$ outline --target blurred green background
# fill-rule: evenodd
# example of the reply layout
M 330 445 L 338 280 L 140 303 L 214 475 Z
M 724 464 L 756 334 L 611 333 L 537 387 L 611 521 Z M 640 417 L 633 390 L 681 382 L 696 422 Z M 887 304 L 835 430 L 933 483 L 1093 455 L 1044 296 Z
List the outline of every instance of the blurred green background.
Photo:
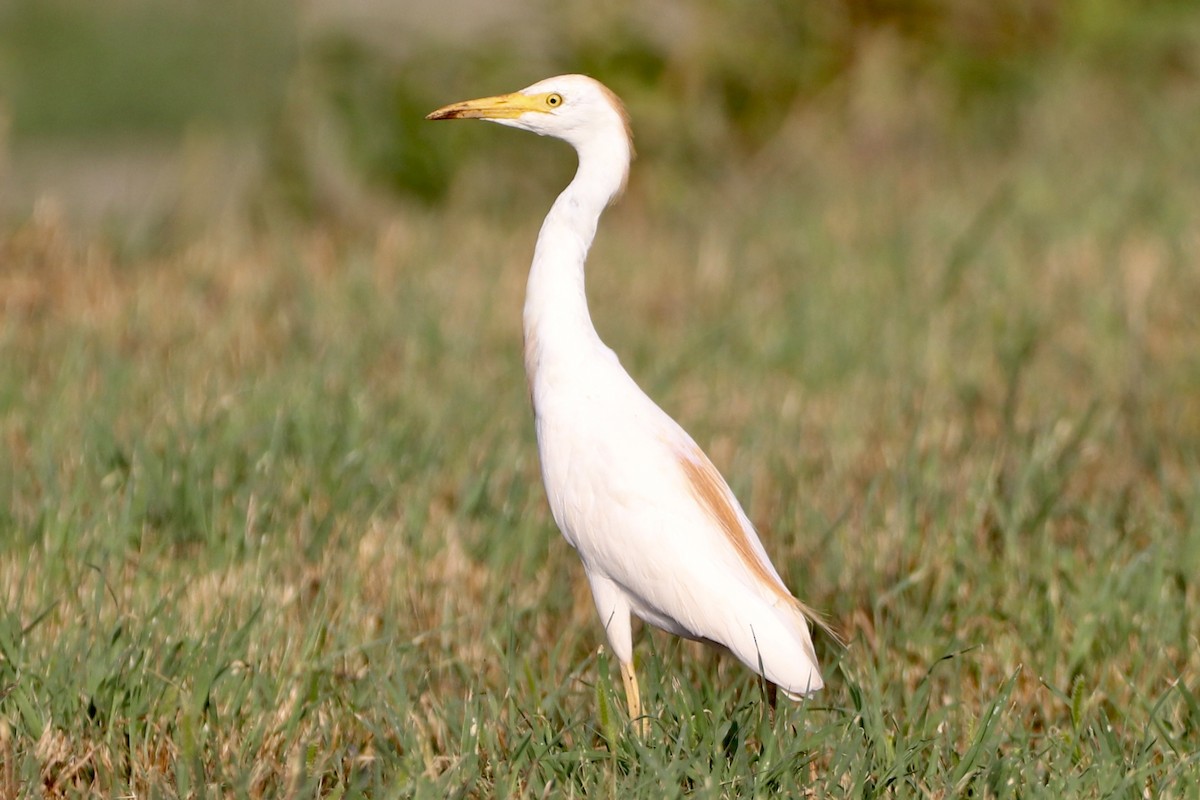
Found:
M 789 149 L 789 121 L 806 114 L 835 119 L 848 134 L 869 139 L 873 150 L 911 146 L 1015 148 L 1026 131 L 1026 110 L 1056 91 L 1086 103 L 1097 86 L 1133 120 L 1146 105 L 1177 95 L 1193 104 L 1200 73 L 1200 13 L 1191 1 L 913 0 L 814 3 L 764 2 L 747 9 L 732 0 L 666 4 L 517 2 L 495 4 L 464 0 L 418 3 L 259 0 L 252 2 L 9 0 L 0 7 L 0 165 L 0 211 L 9 222 L 27 217 L 38 199 L 52 198 L 78 220 L 147 246 L 169 245 L 218 219 L 261 222 L 277 213 L 310 221 L 375 222 L 403 202 L 442 202 L 459 172 L 472 172 L 461 126 L 427 126 L 423 112 L 458 97 L 509 90 L 562 71 L 582 71 L 604 79 L 626 99 L 635 118 L 640 153 L 657 171 L 664 198 L 691 182 L 736 176 L 765 151 Z M 543 160 L 505 138 L 491 152 L 473 155 L 536 176 Z M 514 188 L 543 185 L 542 179 L 474 187 L 500 208 Z

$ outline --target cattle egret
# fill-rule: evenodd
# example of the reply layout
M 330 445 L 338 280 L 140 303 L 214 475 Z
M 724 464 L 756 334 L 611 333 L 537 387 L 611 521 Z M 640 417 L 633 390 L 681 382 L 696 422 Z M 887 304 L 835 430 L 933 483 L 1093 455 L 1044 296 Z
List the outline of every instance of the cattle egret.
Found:
M 525 366 L 532 400 L 545 491 L 556 523 L 581 560 L 611 649 L 618 658 L 630 715 L 639 734 L 646 730 L 633 659 L 631 615 L 673 634 L 722 646 L 793 700 L 823 687 L 808 623 L 820 620 L 788 590 L 726 481 L 694 440 L 640 389 L 594 330 L 585 295 L 585 261 L 603 210 L 623 191 L 633 153 L 628 117 L 619 99 L 601 83 L 580 74 L 545 79 L 515 93 L 455 103 L 432 112 L 427 119 L 482 119 L 567 141 L 578 152 L 578 171 L 545 217 L 534 251 L 523 314 Z

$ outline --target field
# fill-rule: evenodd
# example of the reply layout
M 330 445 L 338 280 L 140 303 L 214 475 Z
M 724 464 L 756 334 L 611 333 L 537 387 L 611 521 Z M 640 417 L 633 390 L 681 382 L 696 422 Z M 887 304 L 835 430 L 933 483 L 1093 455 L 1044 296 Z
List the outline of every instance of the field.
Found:
M 444 102 L 516 88 L 579 62 L 514 58 L 455 71 L 364 121 L 372 96 L 341 96 L 328 83 L 288 83 L 275 118 L 218 108 L 228 124 L 172 127 L 169 108 L 134 138 L 137 163 L 150 167 L 155 142 L 183 142 L 166 161 L 178 194 L 131 191 L 123 207 L 92 214 L 73 194 L 38 191 L 37 163 L 97 163 L 87 125 L 32 105 L 23 123 L 15 90 L 0 179 L 35 189 L 8 197 L 0 224 L 0 797 L 1200 797 L 1200 15 L 1184 11 L 1111 39 L 1094 36 L 1048 47 L 1009 86 L 962 92 L 917 39 L 887 26 L 856 35 L 853 58 L 762 121 L 752 109 L 726 123 L 686 67 L 672 58 L 652 85 L 628 71 L 606 77 L 603 58 L 579 56 L 629 100 L 640 153 L 627 195 L 606 214 L 588 268 L 595 325 L 631 373 L 714 457 L 795 593 L 826 614 L 847 645 L 817 638 L 828 688 L 770 716 L 754 676 L 731 658 L 644 628 L 636 638 L 643 692 L 653 723 L 645 741 L 631 735 L 614 665 L 574 553 L 560 540 L 543 496 L 520 352 L 520 311 L 529 256 L 544 211 L 572 173 L 564 145 L 478 123 L 421 123 L 421 114 Z M 319 84 L 333 98 L 351 154 L 326 171 L 324 146 L 303 138 L 329 119 L 312 111 Z M 372 123 L 419 149 L 395 155 L 362 138 Z M 388 72 L 354 61 L 358 90 Z

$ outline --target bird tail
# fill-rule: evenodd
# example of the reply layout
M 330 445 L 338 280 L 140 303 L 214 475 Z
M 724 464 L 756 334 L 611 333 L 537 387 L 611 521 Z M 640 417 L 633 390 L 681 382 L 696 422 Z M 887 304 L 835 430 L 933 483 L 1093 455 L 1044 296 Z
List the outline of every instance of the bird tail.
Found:
M 792 604 L 796 611 L 808 622 L 820 629 L 840 646 L 844 648 L 846 644 L 840 633 L 824 615 L 792 596 Z
M 790 700 L 798 700 L 819 690 L 824 686 L 810 631 L 809 619 L 812 612 L 803 604 L 790 597 L 778 597 L 770 605 L 774 625 L 766 625 L 767 619 L 760 617 L 759 624 L 753 632 L 754 640 L 754 651 L 739 655 L 745 663 L 781 690 Z M 819 622 L 823 627 L 825 622 L 818 617 Z

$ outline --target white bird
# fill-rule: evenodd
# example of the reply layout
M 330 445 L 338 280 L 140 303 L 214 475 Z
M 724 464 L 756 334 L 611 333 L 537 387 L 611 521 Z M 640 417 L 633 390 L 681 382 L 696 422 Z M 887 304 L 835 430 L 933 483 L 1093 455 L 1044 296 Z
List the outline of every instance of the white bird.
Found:
M 542 226 L 531 265 L 524 308 L 524 360 L 532 400 L 544 485 L 555 522 L 581 559 L 609 643 L 620 664 L 630 716 L 640 733 L 646 730 L 633 660 L 631 614 L 673 634 L 722 646 L 793 700 L 823 687 L 808 623 L 824 624 L 788 590 L 727 483 L 695 441 L 639 388 L 595 331 L 585 296 L 585 261 L 602 212 L 624 189 L 633 153 L 628 117 L 618 97 L 598 81 L 582 75 L 565 75 L 540 81 L 515 93 L 460 102 L 432 111 L 428 120 L 478 118 L 564 140 L 575 148 L 579 162 L 575 177 L 555 201 Z

